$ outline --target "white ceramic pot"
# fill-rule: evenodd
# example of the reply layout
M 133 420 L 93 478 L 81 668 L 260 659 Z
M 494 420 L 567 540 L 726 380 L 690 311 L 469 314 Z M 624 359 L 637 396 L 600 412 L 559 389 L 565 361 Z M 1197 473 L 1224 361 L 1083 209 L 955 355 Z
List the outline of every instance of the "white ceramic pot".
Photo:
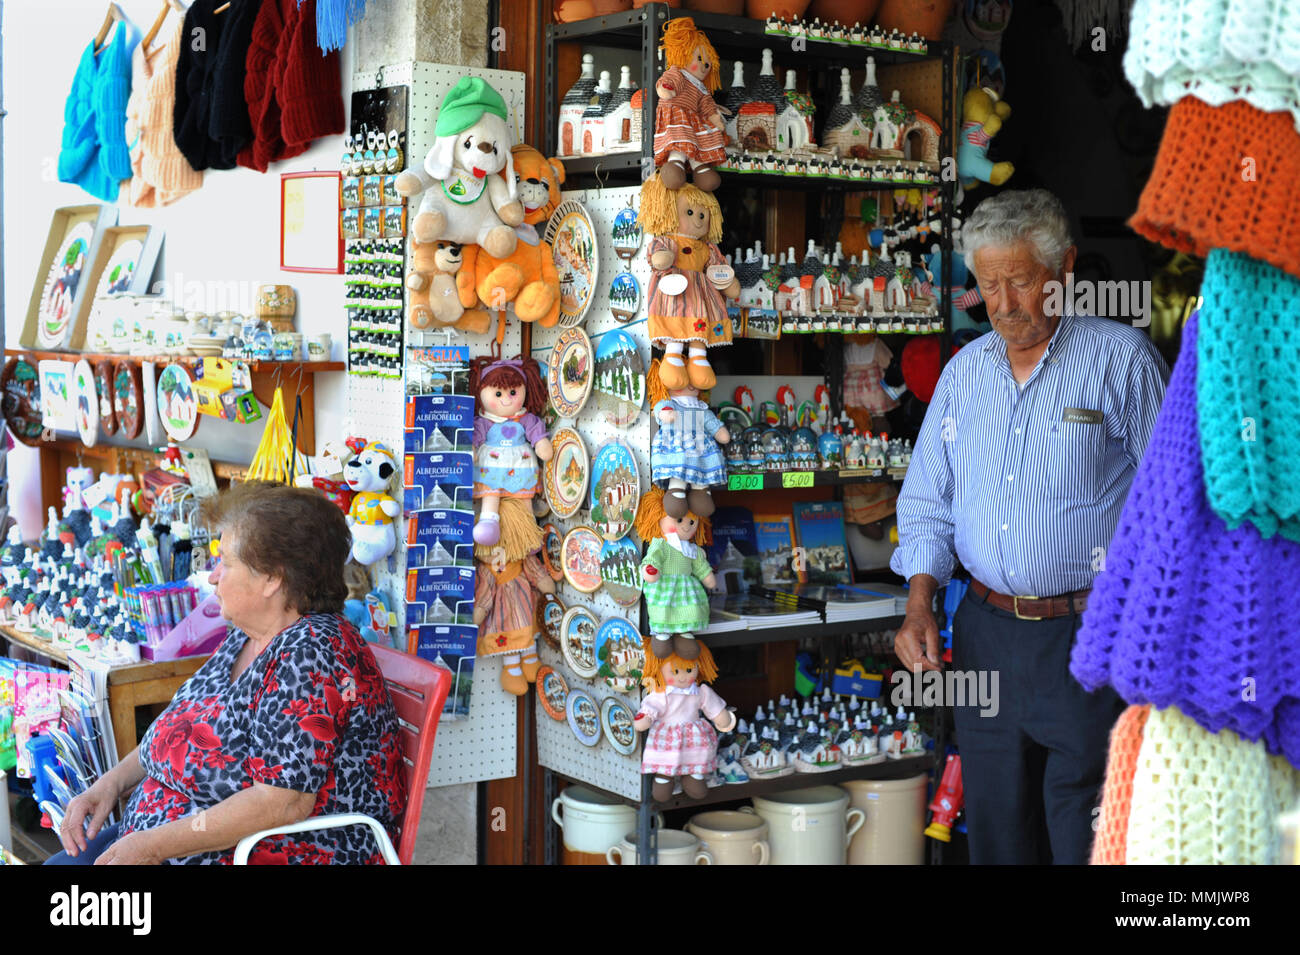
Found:
M 581 786 L 569 786 L 554 800 L 551 811 L 554 820 L 562 829 L 563 845 L 571 851 L 604 855 L 609 848 L 618 844 L 627 833 L 637 828 L 636 810 L 614 796 L 591 790 Z M 662 814 L 656 814 L 656 822 L 661 828 L 663 824 Z
M 714 865 L 713 855 L 702 847 L 698 838 L 686 831 L 662 829 L 658 832 L 657 853 L 657 865 Z M 618 844 L 609 848 L 605 854 L 609 865 L 638 865 L 637 832 L 627 832 Z
M 768 865 L 770 861 L 770 844 L 768 840 L 768 824 L 753 811 L 709 811 L 700 813 L 691 818 L 684 829 L 700 839 L 701 847 L 712 854 L 716 865 Z
M 849 809 L 849 794 L 838 787 L 828 785 L 753 797 L 755 811 L 768 823 L 772 865 L 842 865 L 846 864 L 848 844 L 863 824 L 864 815 L 860 809 Z
M 842 783 L 841 787 L 850 794 L 850 805 L 865 812 L 865 820 L 860 832 L 852 840 L 848 855 L 850 865 L 924 865 L 925 841 L 924 836 L 928 777 L 923 774 L 909 778 L 890 780 L 856 780 Z

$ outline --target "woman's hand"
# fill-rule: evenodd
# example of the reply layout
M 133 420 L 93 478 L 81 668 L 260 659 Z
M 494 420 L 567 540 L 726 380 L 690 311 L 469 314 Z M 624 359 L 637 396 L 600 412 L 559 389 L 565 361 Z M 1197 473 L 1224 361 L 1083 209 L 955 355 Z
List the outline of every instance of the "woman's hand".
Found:
M 63 848 L 71 858 L 85 850 L 89 839 L 93 839 L 100 831 L 109 814 L 114 810 L 120 793 L 109 776 L 101 778 L 86 791 L 74 797 L 66 806 L 64 823 L 59 836 Z M 89 817 L 88 826 L 83 833 L 82 821 Z
M 158 849 L 152 831 L 140 831 L 131 833 L 113 842 L 96 860 L 95 865 L 161 865 L 166 858 Z

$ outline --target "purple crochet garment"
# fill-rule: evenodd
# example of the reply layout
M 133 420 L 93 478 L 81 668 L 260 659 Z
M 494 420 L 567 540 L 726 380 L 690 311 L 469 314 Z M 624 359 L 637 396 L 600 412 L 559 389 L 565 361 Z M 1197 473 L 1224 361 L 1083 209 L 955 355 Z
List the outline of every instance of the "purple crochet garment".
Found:
M 1196 416 L 1196 314 L 1188 322 L 1160 415 L 1106 556 L 1106 569 L 1096 579 L 1072 655 L 1071 672 L 1090 691 L 1109 682 L 1128 703 L 1176 706 L 1211 733 L 1227 727 L 1251 742 L 1262 738 L 1268 748 L 1300 768 L 1300 630 L 1297 626 L 1297 588 L 1300 584 L 1300 545 L 1279 536 L 1264 540 L 1250 523 L 1231 531 L 1207 504 Z

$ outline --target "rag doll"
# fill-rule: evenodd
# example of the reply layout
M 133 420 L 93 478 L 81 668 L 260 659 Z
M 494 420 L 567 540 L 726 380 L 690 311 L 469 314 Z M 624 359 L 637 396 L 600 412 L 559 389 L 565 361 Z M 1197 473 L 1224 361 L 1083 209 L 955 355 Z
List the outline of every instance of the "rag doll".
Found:
M 660 660 L 652 653 L 646 654 L 646 675 L 643 681 L 648 691 L 643 698 L 633 723 L 635 731 L 648 731 L 642 756 L 642 774 L 653 775 L 652 796 L 656 802 L 667 802 L 672 796 L 674 779 L 679 777 L 686 797 L 700 799 L 707 795 L 707 780 L 716 767 L 718 732 L 731 732 L 738 723 L 735 713 L 726 708 L 726 703 L 706 684 L 717 678 L 717 667 L 708 648 L 699 643 L 697 655 L 688 660 L 674 653 Z
M 526 694 L 529 683 L 534 683 L 540 664 L 535 644 L 539 629 L 536 611 L 538 594 L 555 594 L 555 584 L 537 555 L 544 538 L 526 501 L 508 498 L 500 501 L 500 515 L 503 525 L 502 544 L 475 546 L 476 566 L 474 620 L 478 629 L 477 652 L 478 657 L 502 655 L 501 685 L 509 693 L 519 696 Z
M 689 163 L 694 185 L 705 192 L 713 192 L 722 180 L 713 167 L 725 160 L 725 109 L 717 104 L 711 94 L 720 88 L 718 55 L 704 33 L 696 28 L 692 19 L 684 17 L 670 20 L 664 30 L 664 37 L 660 47 L 669 68 L 656 82 L 657 103 L 655 117 L 654 160 L 666 187 L 673 191 L 685 185 Z
M 994 163 L 987 156 L 990 141 L 1000 130 L 1004 121 L 1010 116 L 1011 107 L 990 88 L 975 87 L 967 91 L 963 99 L 963 120 L 957 155 L 958 171 L 963 189 L 973 189 L 981 180 L 996 186 L 1004 184 L 1014 172 L 1013 164 L 1005 161 Z
M 714 507 L 708 487 L 727 482 L 725 459 L 719 445 L 730 443 L 731 435 L 693 386 L 667 390 L 658 378 L 655 360 L 648 381 L 649 394 L 658 428 L 651 444 L 652 481 L 665 489 L 664 510 L 671 518 L 680 519 L 690 512 L 706 518 L 713 513 Z
M 717 380 L 707 356 L 707 348 L 731 343 L 732 327 L 724 298 L 739 298 L 740 283 L 716 244 L 722 233 L 722 217 L 716 198 L 690 185 L 670 192 L 657 174 L 646 181 L 641 190 L 641 205 L 638 220 L 653 237 L 647 253 L 653 270 L 648 309 L 648 330 L 652 343 L 666 350 L 658 373 L 666 389 L 678 389 L 691 385 L 703 391 L 713 387 Z
M 540 468 L 538 462 L 550 460 L 552 445 L 540 415 L 546 403 L 546 394 L 537 362 L 531 358 L 501 359 L 480 356 L 471 363 L 470 390 L 478 396 L 473 439 L 476 460 L 474 498 L 482 503 L 473 533 L 475 544 L 494 545 L 501 540 L 499 505 L 503 498 L 518 498 L 530 504 L 539 487 Z
M 666 511 L 663 491 L 655 487 L 643 497 L 636 519 L 637 533 L 650 544 L 640 566 L 654 657 L 663 659 L 674 653 L 686 660 L 694 660 L 700 649 L 693 633 L 707 626 L 709 619 L 709 604 L 706 588 L 712 588 L 716 581 L 702 547 L 710 541 L 710 530 L 706 519 L 690 511 L 680 518 L 672 518 Z

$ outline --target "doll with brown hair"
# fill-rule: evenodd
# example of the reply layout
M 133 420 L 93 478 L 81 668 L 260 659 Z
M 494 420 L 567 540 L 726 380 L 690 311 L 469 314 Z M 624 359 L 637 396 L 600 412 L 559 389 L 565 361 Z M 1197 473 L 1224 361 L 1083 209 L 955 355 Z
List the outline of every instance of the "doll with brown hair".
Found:
M 739 298 L 741 284 L 717 245 L 722 233 L 722 217 L 716 198 L 690 185 L 670 192 L 657 174 L 642 184 L 638 221 L 652 237 L 647 253 L 653 271 L 647 311 L 649 336 L 653 344 L 666 350 L 658 375 L 666 388 L 677 389 L 691 385 L 702 391 L 713 387 L 717 380 L 706 355 L 709 348 L 732 343 L 732 327 L 724 298 Z
M 700 651 L 693 633 L 707 626 L 709 619 L 709 604 L 706 589 L 715 586 L 715 578 L 702 547 L 711 540 L 708 520 L 689 510 L 679 518 L 672 517 L 665 511 L 663 490 L 653 487 L 642 499 L 636 518 L 636 531 L 649 546 L 640 566 L 650 631 L 652 654 L 661 660 L 674 653 L 686 660 L 694 660 Z
M 476 563 L 474 621 L 478 629 L 477 652 L 478 657 L 502 655 L 501 686 L 515 696 L 525 695 L 529 683 L 534 682 L 540 665 L 536 647 L 538 628 L 536 609 L 538 593 L 555 593 L 555 585 L 536 554 L 545 538 L 533 517 L 529 501 L 505 497 L 500 502 L 501 543 L 492 545 L 478 544 L 475 548 Z
M 737 724 L 736 716 L 707 684 L 717 678 L 716 664 L 708 648 L 699 642 L 696 657 L 686 659 L 675 653 L 661 659 L 647 652 L 644 682 L 647 690 L 633 722 L 634 730 L 648 731 L 643 752 L 642 774 L 653 775 L 652 796 L 656 802 L 666 802 L 672 797 L 674 778 L 680 777 L 684 793 L 691 799 L 702 799 L 707 793 L 707 779 L 716 768 L 717 732 L 730 732 Z
M 472 536 L 476 544 L 494 545 L 500 540 L 499 502 L 504 498 L 515 498 L 531 502 L 539 488 L 540 468 L 538 462 L 550 460 L 552 445 L 540 416 L 545 406 L 546 393 L 537 362 L 531 358 L 502 359 L 484 356 L 471 361 L 469 388 L 477 397 L 473 438 L 476 465 L 473 496 L 482 503 Z
M 677 389 L 666 389 L 657 374 L 658 359 L 652 364 L 648 382 L 649 397 L 658 427 L 651 445 L 652 482 L 665 489 L 664 508 L 669 517 L 680 519 L 690 511 L 707 518 L 714 512 L 714 505 L 708 489 L 712 485 L 724 484 L 727 479 L 726 462 L 719 445 L 731 441 L 730 433 L 699 395 L 699 389 L 690 385 Z
M 725 110 L 711 96 L 721 87 L 719 56 L 708 39 L 689 17 L 671 19 L 665 26 L 661 46 L 668 68 L 655 84 L 657 99 L 655 118 L 654 160 L 668 189 L 677 190 L 685 184 L 689 164 L 694 185 L 705 192 L 713 192 L 722 180 L 713 167 L 725 160 Z

